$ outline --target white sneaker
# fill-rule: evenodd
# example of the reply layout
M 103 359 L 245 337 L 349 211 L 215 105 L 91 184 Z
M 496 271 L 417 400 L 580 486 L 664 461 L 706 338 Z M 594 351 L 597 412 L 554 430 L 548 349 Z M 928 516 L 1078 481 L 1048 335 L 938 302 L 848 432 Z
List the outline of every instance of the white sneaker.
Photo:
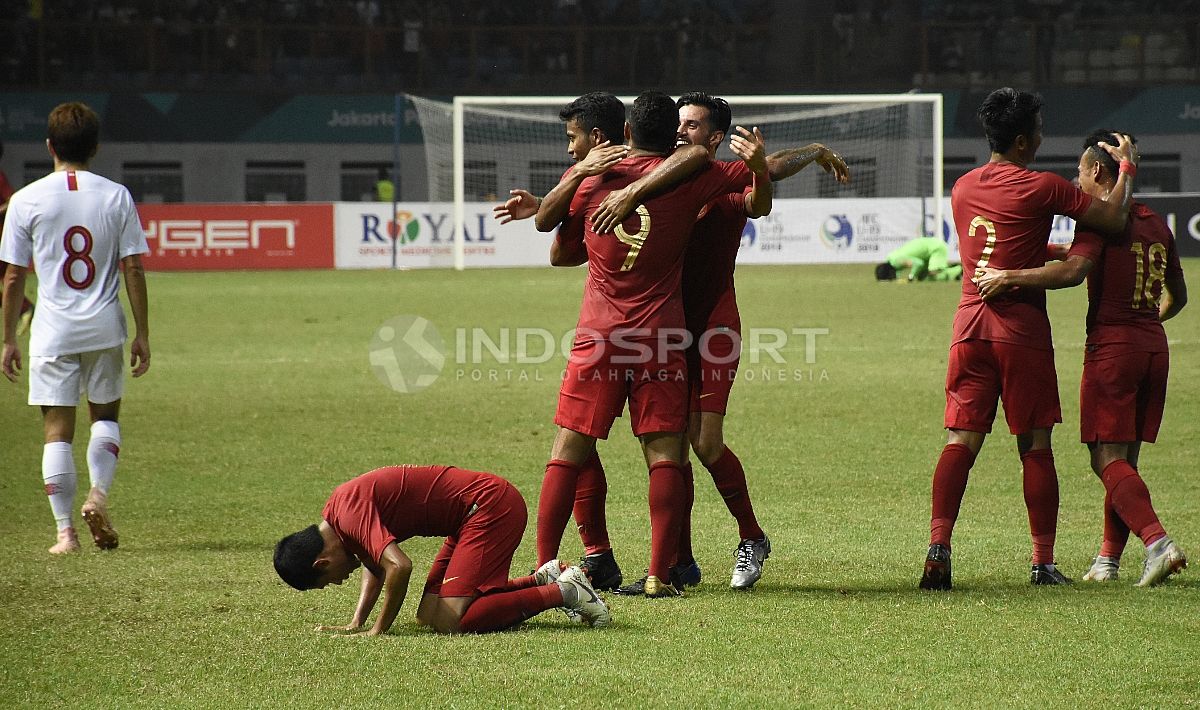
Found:
M 1097 556 L 1093 561 L 1092 565 L 1082 579 L 1086 581 L 1100 582 L 1117 581 L 1119 568 L 1119 558 L 1115 558 L 1103 556 Z
M 568 608 L 580 615 L 584 622 L 594 627 L 601 627 L 609 625 L 611 621 L 611 615 L 605 603 L 597 594 L 582 569 L 576 566 L 572 566 L 563 571 L 558 579 L 558 583 L 573 586 L 577 592 L 577 600 L 575 604 Z
M 1163 537 L 1146 548 L 1146 558 L 1142 577 L 1135 585 L 1139 587 L 1155 586 L 1165 581 L 1170 576 L 1177 573 L 1187 567 L 1187 559 L 1182 550 L 1168 537 Z
M 540 566 L 534 573 L 534 577 L 539 585 L 545 585 L 550 583 L 557 582 L 562 571 L 562 566 L 558 559 L 552 559 Z
M 741 590 L 750 589 L 762 576 L 764 563 L 771 551 L 771 545 L 769 539 L 765 536 L 759 540 L 747 539 L 741 540 L 735 551 L 735 563 L 730 584 L 731 588 Z

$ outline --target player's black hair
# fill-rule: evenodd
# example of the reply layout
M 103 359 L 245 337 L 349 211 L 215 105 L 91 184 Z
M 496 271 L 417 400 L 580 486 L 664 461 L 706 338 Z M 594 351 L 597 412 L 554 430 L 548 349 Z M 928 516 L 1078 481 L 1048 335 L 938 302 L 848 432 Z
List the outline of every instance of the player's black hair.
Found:
M 991 150 L 996 153 L 1006 153 L 1020 134 L 1031 139 L 1036 129 L 1037 116 L 1043 105 L 1042 97 L 1036 93 L 1021 91 L 1008 86 L 991 92 L 984 100 L 976 113 L 984 130 Z
M 597 127 L 613 145 L 621 144 L 624 138 L 625 106 L 617 96 L 606 92 L 592 92 L 579 97 L 559 111 L 559 118 L 565 122 L 575 118 L 586 132 Z
M 877 265 L 875 269 L 875 276 L 878 281 L 892 281 L 896 279 L 897 275 L 897 270 L 888 262 L 884 262 Z
M 57 105 L 49 115 L 47 136 L 55 153 L 62 162 L 85 164 L 89 162 L 97 150 L 99 129 L 99 118 L 95 111 L 85 104 L 78 102 L 72 102 Z
M 1106 175 L 1108 179 L 1116 179 L 1119 166 L 1116 160 L 1105 150 L 1099 146 L 1100 142 L 1115 146 L 1119 144 L 1113 130 L 1109 129 L 1097 129 L 1086 138 L 1083 145 L 1084 150 L 1091 156 L 1092 160 L 1100 162 L 1102 169 L 1102 175 Z M 1131 134 L 1126 134 L 1135 145 L 1137 141 L 1135 137 Z
M 689 105 L 694 105 L 706 108 L 709 112 L 709 121 L 714 129 L 728 134 L 732 119 L 730 106 L 724 99 L 702 92 L 690 92 L 681 96 L 676 102 L 676 109 Z
M 673 99 L 668 95 L 660 91 L 645 91 L 637 97 L 631 110 L 629 119 L 632 141 L 635 147 L 654 152 L 670 152 L 675 145 L 679 123 L 678 110 Z
M 274 558 L 274 566 L 281 579 L 295 589 L 303 591 L 313 588 L 319 575 L 313 564 L 324 548 L 324 542 L 316 523 L 300 531 L 282 538 L 275 547 Z

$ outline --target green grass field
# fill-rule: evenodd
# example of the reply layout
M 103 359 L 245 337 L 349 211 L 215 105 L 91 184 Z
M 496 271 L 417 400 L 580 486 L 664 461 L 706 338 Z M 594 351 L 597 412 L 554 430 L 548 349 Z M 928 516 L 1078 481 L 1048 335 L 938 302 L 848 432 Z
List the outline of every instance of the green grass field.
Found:
M 927 541 L 931 473 L 942 444 L 943 383 L 955 284 L 875 284 L 868 266 L 740 268 L 739 291 L 744 327 L 828 328 L 807 364 L 802 337 L 788 341 L 785 366 L 742 365 L 756 376 L 735 386 L 725 433 L 746 466 L 759 517 L 775 545 L 763 579 L 750 594 L 727 589 L 737 529 L 702 468 L 696 468 L 695 548 L 705 581 L 681 600 L 609 598 L 615 624 L 601 631 L 573 627 L 556 611 L 534 618 L 515 633 L 441 638 L 416 627 L 414 601 L 439 540 L 417 539 L 401 545 L 417 563 L 410 596 L 389 636 L 376 639 L 321 636 L 314 625 L 347 622 L 357 597 L 357 574 L 346 586 L 300 594 L 278 582 L 269 560 L 281 535 L 317 521 L 323 502 L 336 484 L 381 464 L 443 463 L 493 471 L 515 482 L 532 514 L 512 572 L 524 575 L 532 566 L 536 499 L 554 430 L 552 419 L 562 357 L 537 366 L 485 361 L 459 376 L 453 354 L 435 385 L 415 394 L 396 394 L 375 378 L 368 361 L 370 339 L 381 322 L 403 313 L 427 317 L 452 344 L 456 327 L 571 329 L 577 316 L 583 273 L 578 270 L 150 274 L 153 364 L 146 378 L 127 382 L 121 461 L 111 499 L 121 549 L 50 558 L 54 528 L 40 480 L 41 418 L 25 402 L 26 386 L 0 382 L 0 528 L 8 554 L 0 580 L 0 705 L 35 707 L 377 707 L 647 707 L 654 703 L 701 707 L 874 706 L 1179 706 L 1196 704 L 1200 678 L 1200 570 L 1188 570 L 1160 589 L 1135 589 L 1143 553 L 1132 538 L 1120 583 L 1045 589 L 1028 587 L 1029 538 L 1014 440 L 1000 424 L 973 471 L 955 540 L 955 592 L 935 595 L 915 589 Z M 1167 530 L 1200 561 L 1200 484 L 1195 474 L 1200 425 L 1200 309 L 1194 306 L 1169 324 L 1174 374 L 1160 443 L 1143 450 L 1141 466 Z M 1050 295 L 1064 418 L 1055 442 L 1062 494 L 1057 561 L 1071 577 L 1080 577 L 1100 543 L 1102 490 L 1076 437 L 1085 292 L 1079 289 Z M 649 555 L 645 470 L 625 419 L 599 447 L 610 477 L 609 525 L 626 577 L 638 577 Z M 85 425 L 76 440 L 81 505 L 87 487 Z M 572 525 L 564 538 L 563 557 L 582 552 Z

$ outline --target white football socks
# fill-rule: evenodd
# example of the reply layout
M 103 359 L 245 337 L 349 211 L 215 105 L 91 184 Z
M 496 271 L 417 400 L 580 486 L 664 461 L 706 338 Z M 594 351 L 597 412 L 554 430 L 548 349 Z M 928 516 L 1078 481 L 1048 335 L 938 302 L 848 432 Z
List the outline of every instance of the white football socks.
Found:
M 107 495 L 114 479 L 121 441 L 119 425 L 116 421 L 98 420 L 91 425 L 91 436 L 87 450 L 87 459 L 91 485 Z
M 59 531 L 72 527 L 72 515 L 77 482 L 77 478 L 71 442 L 51 442 L 44 445 L 42 468 L 45 489 Z

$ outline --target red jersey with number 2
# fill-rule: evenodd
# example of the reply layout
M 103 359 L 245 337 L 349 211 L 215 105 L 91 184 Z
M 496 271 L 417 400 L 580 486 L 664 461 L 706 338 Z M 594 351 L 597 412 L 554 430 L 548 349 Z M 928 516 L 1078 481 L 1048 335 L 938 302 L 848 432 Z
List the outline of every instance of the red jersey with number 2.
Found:
M 988 163 L 966 174 L 954 184 L 951 203 L 963 268 L 962 295 L 954 321 L 952 343 L 973 339 L 1011 343 L 1042 349 L 1052 349 L 1051 333 L 1045 307 L 1045 292 L 1039 289 L 1015 289 L 985 304 L 971 278 L 977 268 L 987 267 L 1006 270 L 1035 268 L 1044 265 L 1048 240 L 1054 215 L 1061 214 L 1077 219 L 1087 210 L 1092 198 L 1058 175 L 1030 170 L 1011 163 Z
M 675 188 L 641 204 L 614 233 L 595 234 L 590 219 L 602 200 L 612 191 L 624 187 L 653 170 L 664 159 L 656 156 L 639 156 L 626 158 L 604 174 L 585 179 L 575 196 L 562 230 L 564 243 L 582 231 L 588 252 L 588 270 L 576 339 L 608 339 L 614 331 L 626 331 L 625 339 L 651 338 L 656 329 L 685 327 L 680 287 L 683 256 L 697 215 L 706 203 L 721 194 L 741 190 L 746 182 L 747 167 L 742 163 L 714 161 Z
M 1107 346 L 1110 356 L 1119 352 L 1167 352 L 1167 339 L 1157 312 L 1165 280 L 1183 274 L 1173 236 L 1165 221 L 1145 204 L 1135 203 L 1131 206 L 1129 222 L 1119 239 L 1107 238 L 1082 228 L 1077 230 L 1068 256 L 1080 256 L 1093 262 L 1094 266 L 1088 277 L 1089 305 L 1087 326 L 1089 353 L 1101 346 Z

